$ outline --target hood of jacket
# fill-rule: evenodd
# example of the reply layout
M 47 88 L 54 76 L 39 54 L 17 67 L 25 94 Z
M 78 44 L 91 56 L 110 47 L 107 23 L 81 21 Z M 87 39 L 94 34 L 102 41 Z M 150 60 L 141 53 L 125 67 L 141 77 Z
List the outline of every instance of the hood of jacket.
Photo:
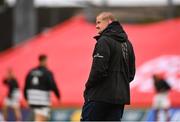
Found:
M 121 42 L 125 42 L 128 38 L 127 35 L 118 21 L 114 21 L 106 27 L 103 31 L 104 32 L 100 33 L 100 35 L 93 37 L 97 40 L 102 36 L 108 36 L 112 38 L 117 41 Z

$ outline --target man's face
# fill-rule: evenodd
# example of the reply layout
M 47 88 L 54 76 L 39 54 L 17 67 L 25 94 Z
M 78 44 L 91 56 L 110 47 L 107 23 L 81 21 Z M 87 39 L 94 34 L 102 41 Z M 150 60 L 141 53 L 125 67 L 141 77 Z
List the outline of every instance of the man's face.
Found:
M 40 64 L 40 65 L 45 66 L 47 65 L 47 59 L 45 59 L 41 61 Z
M 101 16 L 98 16 L 96 19 L 96 28 L 98 33 L 100 34 L 108 25 L 109 24 L 108 20 L 103 20 Z
M 13 73 L 12 69 L 8 69 L 8 73 L 7 74 L 8 78 L 9 78 L 13 77 Z

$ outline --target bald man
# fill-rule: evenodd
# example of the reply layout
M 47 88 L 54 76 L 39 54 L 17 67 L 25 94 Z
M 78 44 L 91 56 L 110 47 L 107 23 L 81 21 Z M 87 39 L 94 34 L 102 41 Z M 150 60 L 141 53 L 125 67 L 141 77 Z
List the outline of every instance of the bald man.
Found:
M 132 45 L 128 39 L 127 35 L 120 24 L 115 18 L 112 13 L 108 12 L 102 12 L 97 16 L 96 21 L 96 28 L 99 35 L 94 37 L 97 41 L 93 54 L 93 61 L 89 77 L 87 82 L 85 86 L 84 96 L 85 102 L 82 109 L 81 121 L 99 121 L 97 120 L 104 121 L 120 121 L 122 117 L 124 109 L 124 104 L 130 104 L 130 90 L 129 83 L 134 79 L 135 71 L 135 57 Z

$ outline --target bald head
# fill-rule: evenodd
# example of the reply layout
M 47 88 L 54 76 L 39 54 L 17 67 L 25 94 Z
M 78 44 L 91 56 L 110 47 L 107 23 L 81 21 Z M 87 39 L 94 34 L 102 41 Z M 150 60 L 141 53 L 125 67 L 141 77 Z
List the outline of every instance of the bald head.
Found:
M 115 21 L 115 19 L 114 15 L 110 12 L 104 12 L 100 13 L 97 17 L 97 18 L 101 18 L 102 20 L 106 20 L 106 21 L 110 20 L 111 21 Z
M 99 14 L 96 18 L 96 28 L 98 33 L 101 33 L 108 25 L 114 21 L 115 21 L 115 18 L 113 14 L 109 12 L 103 12 Z

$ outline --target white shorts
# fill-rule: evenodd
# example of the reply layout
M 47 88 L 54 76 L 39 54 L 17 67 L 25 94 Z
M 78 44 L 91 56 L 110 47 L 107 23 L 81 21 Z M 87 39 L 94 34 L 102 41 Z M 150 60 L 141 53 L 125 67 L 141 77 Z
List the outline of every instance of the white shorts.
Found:
M 13 91 L 12 96 L 11 98 L 7 98 L 9 97 L 5 98 L 4 103 L 5 105 L 13 107 L 15 106 L 19 106 L 20 104 L 20 100 L 21 96 L 20 91 L 21 90 L 17 89 Z
M 50 108 L 48 107 L 42 107 L 40 108 L 34 108 L 35 115 L 36 114 L 38 114 L 49 118 L 50 116 Z
M 153 107 L 157 109 L 165 109 L 169 108 L 171 104 L 170 105 L 170 101 L 167 93 L 158 93 L 154 98 L 153 103 Z

